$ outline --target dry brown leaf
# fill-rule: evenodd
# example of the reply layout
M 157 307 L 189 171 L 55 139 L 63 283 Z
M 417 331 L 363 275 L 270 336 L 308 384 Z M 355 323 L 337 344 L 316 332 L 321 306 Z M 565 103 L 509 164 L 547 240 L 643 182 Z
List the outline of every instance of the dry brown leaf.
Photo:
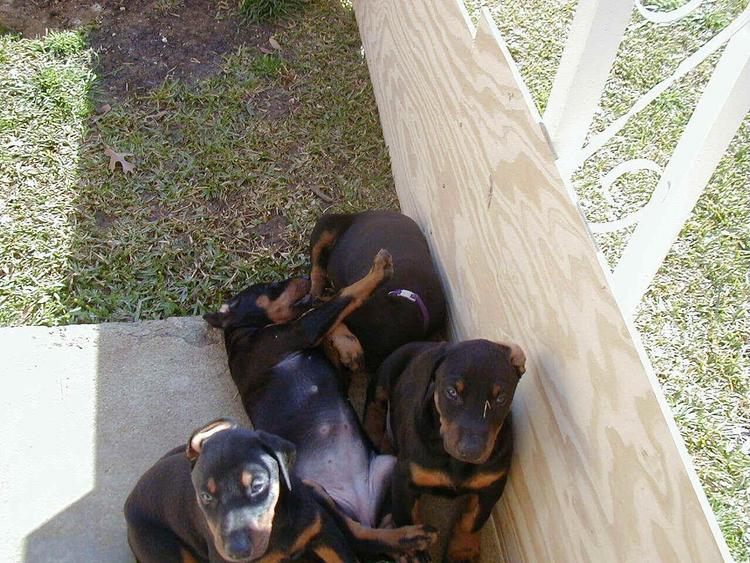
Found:
M 144 120 L 155 120 L 168 114 L 168 110 L 164 110 L 159 112 L 145 116 Z
M 132 153 L 119 153 L 106 146 L 104 153 L 111 158 L 108 165 L 109 171 L 114 171 L 118 162 L 119 162 L 125 174 L 131 173 L 132 174 L 135 168 L 135 165 L 127 161 L 125 157 L 132 156 Z
M 267 48 L 263 46 L 258 46 L 259 50 L 265 54 L 272 54 L 274 51 L 271 49 Z
M 319 198 L 326 203 L 333 203 L 334 199 L 326 194 L 321 190 L 315 186 L 310 186 L 312 192 Z
M 276 50 L 280 50 L 281 46 L 276 39 L 272 36 L 271 35 L 268 42 L 271 47 Z

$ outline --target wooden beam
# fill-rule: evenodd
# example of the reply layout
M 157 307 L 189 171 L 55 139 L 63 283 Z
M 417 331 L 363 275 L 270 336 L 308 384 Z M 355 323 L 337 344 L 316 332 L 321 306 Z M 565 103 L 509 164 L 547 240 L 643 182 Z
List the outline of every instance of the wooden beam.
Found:
M 456 337 L 514 338 L 526 350 L 529 363 L 513 407 L 517 444 L 509 484 L 493 520 L 501 546 L 494 552 L 485 549 L 484 560 L 567 561 L 718 561 L 730 557 L 634 329 L 623 317 L 609 287 L 603 261 L 557 169 L 538 117 L 508 52 L 486 11 L 475 34 L 459 0 L 355 0 L 355 9 L 402 209 L 417 220 L 429 239 L 447 291 L 453 332 Z

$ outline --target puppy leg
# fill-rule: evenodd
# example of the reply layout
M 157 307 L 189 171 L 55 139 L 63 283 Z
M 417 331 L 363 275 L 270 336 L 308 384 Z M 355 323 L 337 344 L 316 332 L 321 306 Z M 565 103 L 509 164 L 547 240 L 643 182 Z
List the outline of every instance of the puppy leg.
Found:
M 170 530 L 146 521 L 135 522 L 129 519 L 128 532 L 128 542 L 133 553 L 139 563 L 198 563 L 203 561 L 186 548 Z
M 363 420 L 365 430 L 373 444 L 382 453 L 394 453 L 394 449 L 386 433 L 388 405 L 390 400 L 390 391 L 409 364 L 422 353 L 433 350 L 436 357 L 442 349 L 442 344 L 415 342 L 403 346 L 386 358 L 379 368 L 368 386 Z
M 338 318 L 336 324 L 340 323 L 347 316 L 362 305 L 367 298 L 383 283 L 392 277 L 394 271 L 392 255 L 385 249 L 381 249 L 376 255 L 373 261 L 373 265 L 366 276 L 343 289 L 338 295 L 342 298 L 351 298 L 351 302 Z
M 447 560 L 452 563 L 462 562 L 478 562 L 480 558 L 480 546 L 481 542 L 480 533 L 482 528 L 488 519 L 493 508 L 499 499 L 504 489 L 507 477 L 503 477 L 500 481 L 488 488 L 476 494 L 470 495 L 463 513 L 456 523 L 452 531 L 447 550 Z
M 479 510 L 479 504 L 478 495 L 470 495 L 465 510 L 456 523 L 451 533 L 447 551 L 447 561 L 452 563 L 465 562 L 478 562 L 480 555 L 480 533 L 474 531 L 474 526 Z
M 326 287 L 327 281 L 327 265 L 330 252 L 338 238 L 352 223 L 354 216 L 346 214 L 323 215 L 316 224 L 311 234 L 310 254 L 311 268 L 311 286 L 310 293 L 313 298 L 319 298 Z
M 410 478 L 410 473 L 408 466 L 405 462 L 398 462 L 393 472 L 392 479 L 391 493 L 393 521 L 396 526 L 401 526 L 416 523 L 415 518 L 419 519 L 419 501 L 420 493 L 411 485 Z
M 369 521 L 375 526 L 381 515 L 381 509 L 387 493 L 390 489 L 393 470 L 397 461 L 395 456 L 389 455 L 375 455 L 370 460 L 368 475 L 369 495 Z
M 320 538 L 316 539 L 311 546 L 311 549 L 316 556 L 325 563 L 356 563 L 357 559 L 355 554 L 338 528 L 331 522 L 329 530 L 327 526 Z
M 326 355 L 332 363 L 338 367 L 343 366 L 353 372 L 360 371 L 364 366 L 364 353 L 361 344 L 357 338 L 348 328 L 343 322 L 334 328 L 328 335 L 323 342 L 323 348 Z
M 246 351 L 247 356 L 253 358 L 253 373 L 258 374 L 259 379 L 252 382 L 251 387 L 262 385 L 269 370 L 281 360 L 288 353 L 316 346 L 371 295 L 371 293 L 392 276 L 393 272 L 392 258 L 386 250 L 381 250 L 374 259 L 372 268 L 363 278 L 342 290 L 328 302 L 311 310 L 290 324 L 269 326 L 263 329 L 258 337 L 252 340 L 250 350 Z
M 393 448 L 387 435 L 388 390 L 378 381 L 373 398 L 367 402 L 363 423 L 365 431 L 375 447 L 382 453 L 393 453 Z
M 357 554 L 372 555 L 388 555 L 397 557 L 401 554 L 413 554 L 427 550 L 437 540 L 437 532 L 429 526 L 403 526 L 399 528 L 373 528 L 362 525 L 341 512 L 333 500 L 321 486 L 311 481 L 304 481 L 309 486 L 320 503 L 336 521 L 338 526 L 345 534 L 349 543 Z

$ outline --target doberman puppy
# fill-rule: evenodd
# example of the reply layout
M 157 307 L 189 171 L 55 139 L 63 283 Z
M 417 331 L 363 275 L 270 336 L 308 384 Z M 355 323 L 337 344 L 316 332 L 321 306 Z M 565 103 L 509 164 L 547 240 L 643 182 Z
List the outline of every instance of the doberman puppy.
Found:
M 143 475 L 126 501 L 125 512 L 131 549 L 140 563 L 263 561 L 269 563 L 295 558 L 329 561 L 356 561 L 356 552 L 371 553 L 387 551 L 400 541 L 419 545 L 421 530 L 413 527 L 413 538 L 406 537 L 399 530 L 372 530 L 359 525 L 337 512 L 334 504 L 319 487 L 301 482 L 293 472 L 295 446 L 284 439 L 264 432 L 240 429 L 233 420 L 219 419 L 194 432 L 186 445 L 168 453 Z
M 447 559 L 451 561 L 478 561 L 480 544 L 479 533 L 503 491 L 512 453 L 511 403 L 518 383 L 525 370 L 525 355 L 516 344 L 491 342 L 486 340 L 471 340 L 452 344 L 430 342 L 412 343 L 404 346 L 387 358 L 378 372 L 374 399 L 370 401 L 365 416 L 365 427 L 373 442 L 384 451 L 396 450 L 398 459 L 392 482 L 393 519 L 396 526 L 420 522 L 419 497 L 425 492 L 452 497 L 468 495 L 466 508 L 454 527 L 448 544 Z
M 344 514 L 365 526 L 372 527 L 379 521 L 381 504 L 389 485 L 395 458 L 387 455 L 377 455 L 364 433 L 354 410 L 345 395 L 344 384 L 339 372 L 315 346 L 349 314 L 358 307 L 393 274 L 393 263 L 388 251 L 379 250 L 368 273 L 361 279 L 343 289 L 329 301 L 287 324 L 270 324 L 281 319 L 291 319 L 298 313 L 296 309 L 309 288 L 307 280 L 293 280 L 270 285 L 258 284 L 250 287 L 223 305 L 219 312 L 203 315 L 212 326 L 223 328 L 231 375 L 238 388 L 244 406 L 255 428 L 277 435 L 295 444 L 297 451 L 296 473 L 302 479 L 316 482 L 327 491 Z M 423 544 L 436 539 L 433 531 L 422 529 Z
M 371 257 L 379 248 L 388 248 L 394 259 L 395 273 L 365 304 L 347 318 L 346 323 L 338 326 L 325 343 L 327 352 L 334 362 L 337 355 L 342 364 L 355 372 L 365 366 L 372 373 L 388 355 L 402 345 L 416 340 L 427 340 L 434 334 L 443 330 L 445 321 L 445 297 L 424 236 L 415 222 L 405 215 L 390 211 L 369 211 L 355 214 L 331 214 L 322 216 L 313 229 L 310 246 L 311 272 L 311 294 L 314 299 L 320 297 L 329 279 L 335 289 L 345 287 L 361 277 L 368 270 Z

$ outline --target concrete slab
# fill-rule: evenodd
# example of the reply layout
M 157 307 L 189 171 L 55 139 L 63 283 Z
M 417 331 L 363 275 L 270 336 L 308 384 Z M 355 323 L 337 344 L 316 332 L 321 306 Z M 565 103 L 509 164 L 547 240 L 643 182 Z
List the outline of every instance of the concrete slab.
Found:
M 227 415 L 248 422 L 228 373 L 222 337 L 197 317 L 128 324 L 119 323 L 54 328 L 32 327 L 0 329 L 0 442 L 4 447 L 0 460 L 0 562 L 133 562 L 126 540 L 122 504 L 138 477 L 168 449 L 185 442 L 192 429 L 214 418 Z

